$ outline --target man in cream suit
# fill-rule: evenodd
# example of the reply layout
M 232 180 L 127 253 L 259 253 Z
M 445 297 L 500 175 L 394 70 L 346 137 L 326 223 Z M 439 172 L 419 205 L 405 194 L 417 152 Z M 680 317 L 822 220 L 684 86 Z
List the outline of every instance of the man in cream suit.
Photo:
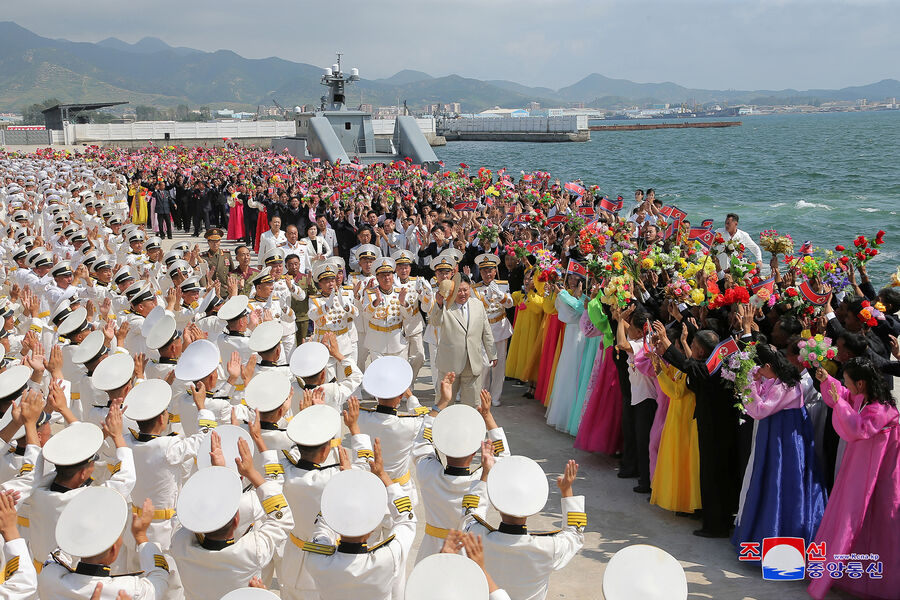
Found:
M 453 397 L 459 392 L 461 402 L 473 406 L 479 406 L 482 376 L 485 366 L 484 355 L 491 368 L 497 363 L 496 348 L 489 321 L 482 302 L 471 297 L 471 280 L 463 274 L 454 295 L 445 300 L 440 294 L 436 294 L 436 304 L 430 314 L 430 320 L 440 331 L 436 362 L 441 380 L 449 372 L 457 373 L 453 385 Z

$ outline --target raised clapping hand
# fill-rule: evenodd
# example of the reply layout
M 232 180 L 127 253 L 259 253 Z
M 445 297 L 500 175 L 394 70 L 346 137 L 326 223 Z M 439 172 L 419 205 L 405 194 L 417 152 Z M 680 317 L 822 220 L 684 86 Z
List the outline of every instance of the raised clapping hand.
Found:
M 576 478 L 579 466 L 574 460 L 570 459 L 566 465 L 564 473 L 557 478 L 557 485 L 561 492 L 562 497 L 571 497 L 573 494 L 573 484 Z

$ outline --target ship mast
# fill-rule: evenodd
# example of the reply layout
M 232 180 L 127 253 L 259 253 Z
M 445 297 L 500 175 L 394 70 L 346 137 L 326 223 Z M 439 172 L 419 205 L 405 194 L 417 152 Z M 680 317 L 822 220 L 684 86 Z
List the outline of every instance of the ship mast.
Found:
M 328 93 L 321 98 L 322 103 L 321 110 L 341 111 L 346 109 L 345 84 L 359 80 L 358 69 L 352 68 L 349 78 L 345 79 L 342 71 L 341 62 L 343 53 L 337 52 L 337 62 L 329 68 L 326 68 L 320 83 L 328 87 Z

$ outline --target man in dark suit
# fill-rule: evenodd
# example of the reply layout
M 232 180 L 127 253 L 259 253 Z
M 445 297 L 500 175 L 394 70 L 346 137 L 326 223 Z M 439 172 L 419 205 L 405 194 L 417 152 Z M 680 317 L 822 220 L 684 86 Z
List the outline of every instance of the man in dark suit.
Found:
M 202 221 L 204 231 L 210 229 L 210 215 L 213 204 L 215 200 L 216 193 L 213 189 L 208 187 L 206 181 L 201 179 L 196 184 L 192 194 L 192 201 L 194 205 L 194 230 L 193 234 L 196 238 L 200 236 L 200 226 Z

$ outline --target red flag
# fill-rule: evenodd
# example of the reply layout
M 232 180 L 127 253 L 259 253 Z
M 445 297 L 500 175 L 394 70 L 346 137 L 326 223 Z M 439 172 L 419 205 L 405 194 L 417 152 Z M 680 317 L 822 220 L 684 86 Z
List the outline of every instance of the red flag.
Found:
M 702 228 L 691 228 L 688 235 L 688 241 L 699 241 L 704 247 L 708 249 L 712 246 L 715 239 L 715 235 L 713 231 Z
M 595 215 L 595 211 L 593 206 L 588 205 L 579 207 L 578 214 L 582 216 L 590 217 Z
M 565 215 L 555 215 L 547 220 L 547 225 L 552 226 L 568 222 L 569 217 Z
M 609 200 L 608 198 L 604 197 L 600 199 L 600 209 L 615 213 L 619 210 L 618 204 Z
M 566 190 L 575 194 L 579 196 L 583 196 L 587 194 L 587 190 L 582 186 L 574 182 L 569 182 L 564 185 L 564 187 Z
M 710 355 L 706 362 L 707 369 L 710 374 L 714 374 L 720 368 L 723 361 L 729 356 L 739 350 L 737 343 L 733 338 L 729 338 L 717 345 Z
M 774 276 L 764 281 L 760 281 L 759 283 L 751 285 L 750 288 L 752 293 L 755 294 L 763 289 L 768 289 L 770 293 L 774 293 L 774 287 L 775 283 Z
M 708 229 L 712 229 L 713 225 L 713 219 L 707 219 L 702 221 L 701 226 L 703 228 Z
M 507 179 L 503 179 L 501 182 L 501 186 L 502 185 L 509 188 L 514 188 L 515 184 L 511 181 Z
M 464 211 L 475 211 L 478 206 L 478 201 L 470 201 L 468 202 L 459 202 L 454 204 L 454 208 L 457 212 Z
M 460 163 L 459 164 L 460 168 L 464 169 L 468 169 L 469 168 L 467 164 L 462 162 Z
M 568 263 L 567 274 L 575 274 L 587 278 L 587 269 L 583 265 L 578 262 L 574 260 L 570 259 Z
M 544 246 L 543 247 L 543 243 L 537 242 L 533 243 L 531 243 L 526 245 L 526 249 L 530 252 L 535 252 L 538 250 L 542 250 Z
M 813 304 L 821 306 L 825 304 L 828 298 L 828 294 L 821 294 L 814 291 L 811 287 L 808 281 L 804 281 L 799 286 L 799 292 L 803 295 L 804 299 Z
M 389 179 L 385 179 L 385 185 L 396 186 L 394 185 L 399 185 L 400 181 L 396 178 L 387 178 Z

